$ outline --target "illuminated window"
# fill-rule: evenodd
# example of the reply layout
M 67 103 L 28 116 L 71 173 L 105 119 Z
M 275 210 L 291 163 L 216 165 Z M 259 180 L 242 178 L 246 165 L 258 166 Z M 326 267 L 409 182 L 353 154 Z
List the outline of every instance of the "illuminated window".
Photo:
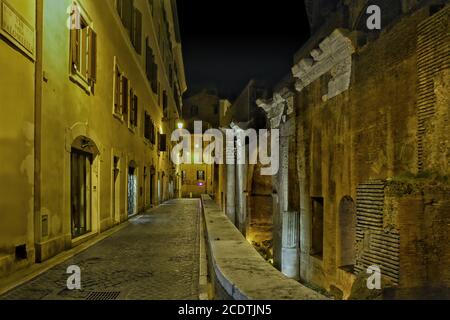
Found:
M 198 171 L 197 172 L 197 180 L 201 181 L 205 181 L 205 171 L 201 170 L 200 170 Z

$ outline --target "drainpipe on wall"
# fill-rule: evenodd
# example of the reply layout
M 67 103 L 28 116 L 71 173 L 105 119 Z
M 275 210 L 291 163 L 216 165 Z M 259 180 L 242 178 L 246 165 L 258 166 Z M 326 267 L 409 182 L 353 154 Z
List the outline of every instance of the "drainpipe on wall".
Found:
M 34 131 L 35 129 L 34 136 L 34 240 L 36 252 L 36 262 L 41 262 L 41 253 L 39 244 L 41 240 L 41 233 L 42 229 L 41 224 L 41 145 L 41 129 L 42 101 L 43 79 L 43 22 L 44 0 L 36 0 L 36 27 L 36 41 L 35 76 L 35 90 Z

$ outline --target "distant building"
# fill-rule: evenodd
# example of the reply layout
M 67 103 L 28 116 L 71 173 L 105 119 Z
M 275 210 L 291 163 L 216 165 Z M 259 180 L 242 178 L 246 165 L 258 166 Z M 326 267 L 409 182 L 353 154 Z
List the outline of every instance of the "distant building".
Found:
M 205 128 L 207 123 L 210 127 L 216 128 L 219 126 L 220 120 L 220 114 L 221 100 L 217 93 L 210 90 L 204 89 L 198 93 L 188 97 L 184 99 L 183 104 L 183 119 L 186 124 L 186 128 L 193 130 L 193 122 L 201 119 L 205 123 Z
M 194 135 L 194 125 L 195 121 L 201 121 L 203 131 L 213 128 L 220 128 L 224 122 L 225 116 L 231 104 L 227 99 L 221 99 L 215 90 L 204 89 L 197 93 L 183 100 L 183 121 L 187 130 Z M 182 182 L 181 193 L 182 197 L 199 197 L 203 194 L 208 194 L 213 195 L 216 191 L 219 178 L 218 171 L 219 165 L 195 164 L 193 160 L 191 164 L 185 164 L 181 165 L 182 177 Z M 196 144 L 193 137 L 192 146 L 192 155 L 194 159 L 199 157 L 199 152 L 194 151 Z M 204 144 L 205 147 L 209 144 Z

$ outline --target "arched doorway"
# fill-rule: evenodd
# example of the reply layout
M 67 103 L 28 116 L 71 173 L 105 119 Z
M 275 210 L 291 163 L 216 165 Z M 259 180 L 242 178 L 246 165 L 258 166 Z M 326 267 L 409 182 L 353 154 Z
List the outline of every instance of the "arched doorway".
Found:
M 356 206 L 354 201 L 350 196 L 346 196 L 342 198 L 339 206 L 339 210 L 338 239 L 339 250 L 337 250 L 338 256 L 338 267 L 345 269 L 353 269 L 355 262 L 355 244 L 356 222 Z
M 93 203 L 93 174 L 93 169 L 94 161 L 99 153 L 99 151 L 95 143 L 87 137 L 81 136 L 74 140 L 71 147 L 70 160 L 70 211 L 71 231 L 72 239 L 78 238 L 92 231 Z
M 128 210 L 127 211 L 129 216 L 135 215 L 137 212 L 137 199 L 138 193 L 137 176 L 137 166 L 134 160 L 129 163 L 128 170 L 128 181 L 127 185 L 128 185 L 127 191 L 128 197 L 128 207 L 127 205 Z

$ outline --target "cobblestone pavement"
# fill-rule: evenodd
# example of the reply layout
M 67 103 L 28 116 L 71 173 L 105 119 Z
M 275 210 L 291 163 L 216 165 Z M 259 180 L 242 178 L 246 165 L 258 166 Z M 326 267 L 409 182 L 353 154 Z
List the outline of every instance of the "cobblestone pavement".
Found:
M 0 299 L 38 300 L 89 299 L 97 292 L 108 293 L 118 299 L 149 300 L 198 300 L 199 250 L 199 237 L 198 233 L 199 223 L 198 202 L 194 200 L 175 200 L 165 204 L 135 220 L 130 222 L 129 226 L 67 261 L 57 266 L 35 279 L 5 294 Z M 66 287 L 67 277 L 66 270 L 69 265 L 78 265 L 81 269 L 81 279 L 82 289 L 78 291 L 69 291 Z

